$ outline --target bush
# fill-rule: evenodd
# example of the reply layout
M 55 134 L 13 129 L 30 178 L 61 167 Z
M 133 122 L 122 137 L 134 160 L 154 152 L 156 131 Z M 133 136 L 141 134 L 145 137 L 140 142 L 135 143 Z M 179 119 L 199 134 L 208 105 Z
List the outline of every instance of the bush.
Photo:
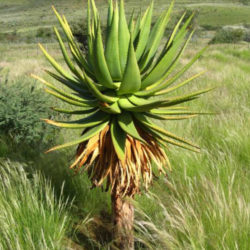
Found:
M 244 5 L 250 5 L 250 0 L 240 0 L 238 1 Z
M 51 38 L 53 34 L 53 31 L 50 26 L 48 29 L 47 27 L 42 27 L 38 29 L 36 33 L 36 37 L 45 38 Z
M 0 41 L 7 42 L 16 42 L 20 39 L 19 35 L 18 35 L 16 30 L 15 30 L 11 32 L 1 32 L 0 35 Z
M 214 37 L 210 42 L 210 44 L 225 43 L 236 43 L 243 40 L 244 38 L 244 30 L 240 28 L 222 28 L 217 31 Z
M 245 32 L 243 40 L 247 42 L 250 42 L 250 29 L 249 29 Z
M 202 28 L 208 31 L 211 31 L 219 29 L 217 28 L 219 27 L 209 24 L 204 24 L 200 26 L 202 27 Z
M 34 88 L 33 85 L 31 88 L 30 80 L 24 78 L 20 78 L 14 82 L 10 82 L 2 80 L 0 84 L 0 130 L 1 134 L 12 138 L 15 143 L 26 143 L 32 145 L 36 144 L 39 145 L 50 142 L 54 137 L 56 131 L 55 128 L 48 126 L 39 119 L 44 118 L 51 117 L 52 113 L 47 106 L 47 97 L 39 90 Z
M 80 49 L 84 51 L 85 50 L 87 49 L 87 38 L 88 40 L 87 31 L 87 27 L 83 24 L 86 23 L 82 20 L 78 20 L 80 21 L 76 21 L 71 24 L 70 25 L 72 32 L 74 36 L 80 44 Z

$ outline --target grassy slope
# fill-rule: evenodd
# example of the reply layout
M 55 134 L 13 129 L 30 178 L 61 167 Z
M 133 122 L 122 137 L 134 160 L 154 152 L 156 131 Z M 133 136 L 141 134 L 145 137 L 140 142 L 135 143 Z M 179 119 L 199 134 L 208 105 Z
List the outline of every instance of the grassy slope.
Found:
M 238 45 L 220 45 L 212 46 L 192 69 L 189 74 L 206 69 L 207 73 L 187 87 L 187 91 L 203 87 L 212 86 L 219 87 L 214 91 L 209 93 L 196 103 L 198 109 L 219 112 L 214 116 L 206 116 L 186 122 L 170 122 L 166 124 L 170 131 L 176 131 L 181 135 L 187 133 L 187 137 L 201 145 L 203 150 L 201 154 L 195 154 L 172 148 L 169 153 L 173 167 L 173 171 L 167 179 L 162 177 L 152 188 L 152 192 L 158 194 L 159 199 L 149 196 L 142 196 L 137 198 L 137 213 L 136 220 L 138 241 L 142 241 L 151 249 L 247 249 L 249 229 L 249 164 L 249 95 L 250 70 L 249 66 L 250 60 L 249 46 L 245 44 Z M 73 238 L 88 249 L 93 248 L 95 237 L 89 232 L 100 227 L 96 218 L 87 231 L 85 226 L 80 226 L 81 222 L 86 222 L 83 218 L 89 214 L 104 218 L 109 216 L 109 196 L 99 190 L 89 190 L 89 183 L 84 176 L 73 177 L 67 168 L 73 149 L 46 156 L 37 156 L 35 168 L 41 170 L 43 174 L 51 179 L 54 187 L 60 194 L 61 184 L 65 180 L 64 196 L 72 198 L 76 196 L 74 203 L 78 208 L 73 210 L 68 207 L 67 212 L 63 212 L 66 221 L 51 223 L 51 227 L 59 228 L 65 224 L 62 234 L 54 236 L 50 239 L 46 234 L 43 249 L 57 238 L 62 242 L 62 238 L 73 235 L 67 233 L 72 222 L 66 214 L 71 212 L 79 226 Z M 27 75 L 31 72 L 41 74 L 41 68 L 49 67 L 35 44 L 0 44 L 0 51 L 1 59 L 0 66 L 10 69 L 9 77 L 14 79 L 18 76 Z M 31 20 L 26 27 L 35 27 L 38 23 L 42 25 L 49 25 L 56 20 L 47 16 L 47 7 L 39 8 L 40 2 L 36 8 L 27 1 L 27 5 L 19 6 L 13 1 L 12 15 L 10 19 L 2 18 L 3 8 L 0 15 L 1 22 L 5 21 L 8 27 L 13 21 L 23 29 L 26 21 Z M 184 64 L 206 41 L 199 41 L 190 45 L 182 61 Z M 57 6 L 63 10 L 71 12 L 79 6 L 79 1 L 74 1 L 70 10 L 64 3 Z M 55 43 L 45 45 L 58 58 L 62 58 Z M 20 212 L 17 225 L 22 225 L 20 217 L 25 220 L 27 212 L 25 206 Z M 26 241 L 35 244 L 36 248 L 42 243 L 37 243 L 35 234 Z M 37 21 L 36 11 L 41 14 L 42 9 L 46 18 Z M 62 133 L 66 140 L 75 135 L 64 130 Z M 51 209 L 46 202 L 42 202 L 40 211 Z M 18 207 L 22 207 L 24 203 L 18 196 L 13 196 L 17 201 Z M 24 235 L 20 234 L 20 238 L 16 239 L 16 244 L 22 244 Z M 27 196 L 34 187 L 22 183 L 27 188 Z M 37 225 L 37 220 L 29 221 L 29 227 Z M 103 236 L 101 240 L 105 245 L 110 237 Z M 0 233 L 0 246 L 6 242 Z M 45 229 L 41 218 L 40 228 Z M 5 219 L 6 227 L 12 225 Z M 0 201 L 0 208 L 7 201 Z M 20 13 L 25 13 L 25 17 L 20 18 Z M 46 219 L 55 221 L 46 215 Z M 49 192 L 47 197 L 54 197 Z M 17 157 L 10 154 L 11 159 Z M 33 9 L 26 9 L 29 5 Z M 77 13 L 82 13 L 80 8 Z M 20 150 L 20 154 L 26 154 Z M 15 184 L 12 189 L 15 190 Z
M 34 32 L 40 27 L 52 26 L 56 23 L 56 19 L 50 7 L 53 3 L 57 9 L 65 14 L 69 21 L 82 20 L 83 18 L 83 11 L 86 6 L 86 1 L 73 0 L 69 2 L 64 0 L 40 1 L 23 0 L 17 1 L 8 1 L 4 0 L 0 2 L 0 32 Z M 197 1 L 180 0 L 176 2 L 176 11 L 178 12 L 184 9 L 190 9 L 199 11 L 199 19 L 198 17 L 199 24 L 204 25 L 218 26 L 243 23 L 250 23 L 250 19 L 249 15 L 250 7 L 245 5 L 237 4 L 237 2 L 228 0 L 223 1 L 223 0 L 218 1 L 214 4 L 215 1 L 202 1 L 196 0 Z M 132 9 L 140 7 L 144 10 L 150 1 L 147 0 L 143 1 L 133 1 L 129 0 L 127 5 L 128 13 L 131 13 Z M 155 0 L 155 13 L 158 14 L 171 1 Z M 106 6 L 105 1 L 101 0 L 97 1 L 99 7 L 100 6 L 103 13 L 106 11 Z

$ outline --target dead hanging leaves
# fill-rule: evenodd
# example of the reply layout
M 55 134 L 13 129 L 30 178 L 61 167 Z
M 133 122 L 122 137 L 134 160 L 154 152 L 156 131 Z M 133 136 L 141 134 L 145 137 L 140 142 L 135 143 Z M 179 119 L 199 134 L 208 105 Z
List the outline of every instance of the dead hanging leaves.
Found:
M 156 140 L 148 133 L 143 130 L 139 131 L 141 136 L 147 143 L 147 144 L 141 142 L 127 135 L 126 142 L 125 160 L 123 163 L 117 156 L 111 138 L 110 126 L 108 124 L 101 132 L 87 141 L 79 144 L 76 154 L 76 158 L 70 167 L 77 172 L 81 170 L 86 171 L 94 187 L 105 186 L 105 191 L 111 189 L 111 193 L 115 188 L 119 187 L 120 191 L 123 196 L 132 196 L 135 194 L 140 192 L 140 188 L 142 184 L 147 190 L 152 181 L 153 175 L 152 164 L 154 162 L 159 172 L 165 174 L 166 167 L 170 168 L 168 159 L 163 149 L 158 144 Z

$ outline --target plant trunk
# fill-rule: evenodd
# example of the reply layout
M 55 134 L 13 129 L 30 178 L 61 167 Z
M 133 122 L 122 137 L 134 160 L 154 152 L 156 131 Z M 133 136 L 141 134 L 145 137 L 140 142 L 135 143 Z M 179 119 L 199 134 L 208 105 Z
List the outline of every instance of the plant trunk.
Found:
M 121 195 L 119 191 L 119 188 L 115 188 L 112 193 L 111 196 L 112 203 L 113 221 L 114 225 L 113 234 L 113 238 L 115 241 L 115 245 L 117 249 L 124 250 L 133 250 L 134 248 L 133 224 L 134 220 L 134 208 L 132 204 L 127 200 L 122 199 Z

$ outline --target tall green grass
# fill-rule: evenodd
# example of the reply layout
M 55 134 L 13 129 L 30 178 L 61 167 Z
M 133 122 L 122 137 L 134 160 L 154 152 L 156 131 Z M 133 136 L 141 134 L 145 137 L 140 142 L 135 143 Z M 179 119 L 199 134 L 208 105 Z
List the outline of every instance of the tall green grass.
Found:
M 37 173 L 28 176 L 22 164 L 1 160 L 0 165 L 0 223 L 0 249 L 18 249 L 22 250 L 53 249 L 63 249 L 66 245 L 66 235 L 70 232 L 72 224 L 72 220 L 68 211 L 71 206 L 71 202 L 64 200 L 62 195 L 58 198 L 56 198 L 51 183 L 45 180 L 41 175 Z
M 239 173 L 236 166 L 231 165 L 231 170 L 235 167 L 234 171 L 225 176 L 224 170 L 219 167 L 229 167 L 231 162 L 221 162 L 221 165 L 212 163 L 209 173 L 203 174 L 193 177 L 188 176 L 185 172 L 183 174 L 162 182 L 156 186 L 154 192 L 143 197 L 137 205 L 136 227 L 137 235 L 137 240 L 151 249 L 236 249 L 247 250 L 249 245 L 250 223 L 249 190 L 249 185 L 247 178 L 241 176 L 241 184 L 236 180 Z
M 75 210 L 78 215 L 78 218 L 83 218 L 90 214 L 93 216 L 102 213 L 110 214 L 110 198 L 109 194 L 97 188 L 91 189 L 92 185 L 85 173 L 79 173 L 76 175 L 69 167 L 70 163 L 73 158 L 74 154 L 74 149 L 72 148 L 69 153 L 69 150 L 65 150 L 60 152 L 56 152 L 51 154 L 41 154 L 37 160 L 32 159 L 36 162 L 35 168 L 42 172 L 47 178 L 49 178 L 54 186 L 58 195 L 60 192 L 60 187 L 64 182 L 64 189 L 63 193 L 65 197 L 70 197 L 70 199 L 74 199 Z

